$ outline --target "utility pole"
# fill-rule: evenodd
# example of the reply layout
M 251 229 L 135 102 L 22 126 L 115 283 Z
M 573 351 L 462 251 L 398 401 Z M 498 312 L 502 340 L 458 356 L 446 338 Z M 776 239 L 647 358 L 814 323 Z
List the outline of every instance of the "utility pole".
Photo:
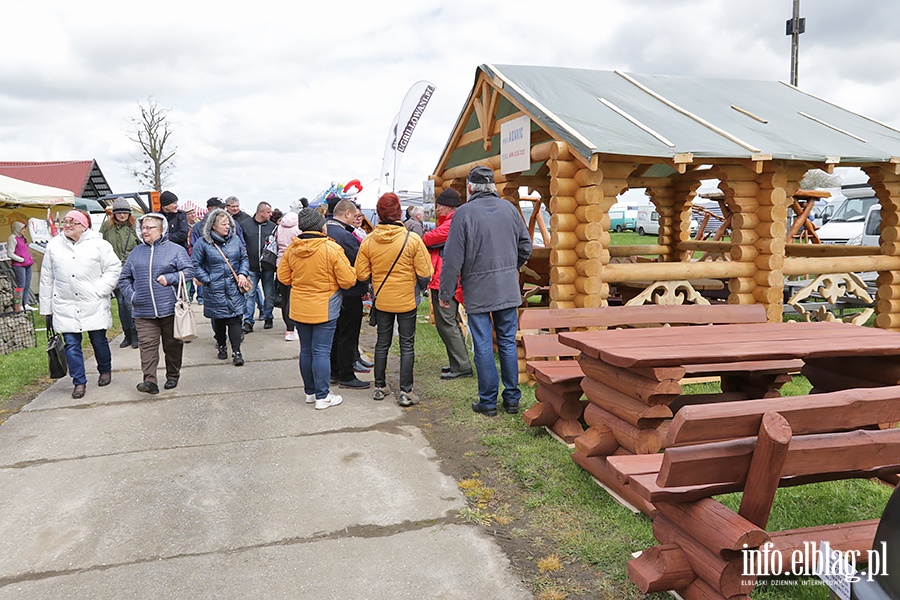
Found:
M 798 86 L 798 67 L 799 45 L 799 35 L 805 32 L 805 18 L 800 18 L 800 0 L 793 0 L 793 9 L 792 18 L 786 22 L 786 35 L 790 35 L 792 39 L 791 48 L 791 85 Z

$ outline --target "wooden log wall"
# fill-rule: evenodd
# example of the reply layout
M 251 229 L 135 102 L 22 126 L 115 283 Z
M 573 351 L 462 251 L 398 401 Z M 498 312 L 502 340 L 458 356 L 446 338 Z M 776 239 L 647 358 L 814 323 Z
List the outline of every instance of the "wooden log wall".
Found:
M 754 266 L 752 275 L 732 279 L 729 283 L 729 302 L 737 304 L 764 304 L 770 321 L 777 322 L 782 320 L 785 239 L 788 198 L 799 188 L 798 182 L 803 173 L 803 166 L 788 167 L 783 163 L 768 164 L 761 174 L 745 167 L 734 165 L 721 166 L 722 179 L 719 187 L 725 194 L 726 202 L 733 213 L 730 257 L 734 261 Z
M 900 175 L 886 168 L 872 167 L 864 169 L 875 192 L 881 206 L 882 222 L 881 226 L 880 251 L 883 256 L 900 257 Z M 900 271 L 880 271 L 876 283 L 876 326 L 886 329 L 900 331 Z
M 551 150 L 547 163 L 550 174 L 551 249 L 550 261 L 550 308 L 574 308 L 579 294 L 576 284 L 580 282 L 585 290 L 583 279 L 591 270 L 584 256 L 585 246 L 581 246 L 582 254 L 578 251 L 579 246 L 598 239 L 601 229 L 591 226 L 586 213 L 596 211 L 583 196 L 580 202 L 576 197 L 578 187 L 575 178 L 582 165 L 577 162 L 566 144 L 557 143 Z

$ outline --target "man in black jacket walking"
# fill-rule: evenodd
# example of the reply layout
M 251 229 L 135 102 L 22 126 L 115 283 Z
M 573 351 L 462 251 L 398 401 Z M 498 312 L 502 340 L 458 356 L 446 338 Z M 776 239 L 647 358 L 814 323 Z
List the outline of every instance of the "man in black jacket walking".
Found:
M 163 191 L 160 195 L 160 212 L 166 217 L 168 228 L 168 240 L 181 246 L 187 250 L 190 231 L 186 213 L 178 208 L 178 199 L 176 195 L 169 191 Z
M 259 202 L 255 215 L 244 219 L 240 223 L 243 234 L 249 260 L 250 279 L 252 286 L 247 295 L 246 309 L 243 324 L 243 332 L 248 333 L 253 331 L 255 313 L 257 302 L 257 288 L 261 281 L 264 297 L 262 316 L 265 330 L 273 328 L 275 287 L 274 282 L 275 272 L 266 265 L 260 261 L 268 237 L 274 233 L 276 226 L 269 218 L 272 211 L 271 204 L 264 202 Z
M 343 300 L 332 345 L 331 357 L 332 375 L 341 388 L 356 389 L 365 389 L 370 387 L 370 383 L 359 380 L 355 373 L 354 364 L 357 359 L 357 352 L 363 313 L 362 297 L 367 291 L 367 284 L 358 282 L 355 286 L 343 291 Z M 342 247 L 351 265 L 353 267 L 361 244 L 353 233 L 353 223 L 360 210 L 352 200 L 340 200 L 334 205 L 332 215 L 326 220 L 327 234 Z

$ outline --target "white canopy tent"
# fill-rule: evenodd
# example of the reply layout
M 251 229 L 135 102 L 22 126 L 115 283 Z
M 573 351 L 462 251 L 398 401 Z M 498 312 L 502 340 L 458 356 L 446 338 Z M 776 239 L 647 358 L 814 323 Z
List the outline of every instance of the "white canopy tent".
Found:
M 68 190 L 36 184 L 0 175 L 0 206 L 45 207 L 52 207 L 60 204 L 67 205 L 74 205 L 74 193 Z

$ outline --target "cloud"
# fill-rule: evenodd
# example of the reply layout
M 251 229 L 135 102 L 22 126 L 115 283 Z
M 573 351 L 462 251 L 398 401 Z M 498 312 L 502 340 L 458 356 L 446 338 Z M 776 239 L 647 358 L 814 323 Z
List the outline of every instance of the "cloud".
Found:
M 173 187 L 182 198 L 202 201 L 212 195 L 237 195 L 249 205 L 264 198 L 283 208 L 302 194 L 310 198 L 334 181 L 377 178 L 389 126 L 409 86 L 423 78 L 435 83 L 436 91 L 413 136 L 397 177 L 400 188 L 418 189 L 436 164 L 473 85 L 476 68 L 482 63 L 548 65 L 707 77 L 789 79 L 790 39 L 783 34 L 791 5 L 781 0 L 682 0 L 624 0 L 556 5 L 539 0 L 455 1 L 332 2 L 315 5 L 277 0 L 211 6 L 165 0 L 138 7 L 108 0 L 17 2 L 4 7 L 4 60 L 0 65 L 0 154 L 7 160 L 70 160 L 96 158 L 115 191 L 132 191 L 136 185 L 124 168 L 136 150 L 125 134 L 149 97 L 169 110 L 177 156 Z M 900 125 L 900 76 L 885 65 L 899 50 L 893 29 L 900 16 L 900 5 L 893 2 L 849 4 L 839 0 L 820 0 L 802 5 L 808 31 L 800 39 L 800 82 L 803 89 L 896 126 Z

